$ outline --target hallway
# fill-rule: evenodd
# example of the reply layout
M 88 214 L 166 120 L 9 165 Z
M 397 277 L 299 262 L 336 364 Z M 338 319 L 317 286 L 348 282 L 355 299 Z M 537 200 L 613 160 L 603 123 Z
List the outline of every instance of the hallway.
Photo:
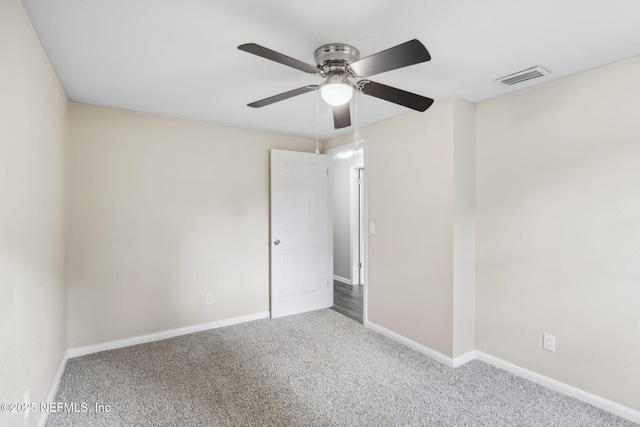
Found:
M 331 308 L 339 313 L 351 318 L 363 324 L 363 286 L 359 285 L 348 285 L 334 280 L 334 306 Z

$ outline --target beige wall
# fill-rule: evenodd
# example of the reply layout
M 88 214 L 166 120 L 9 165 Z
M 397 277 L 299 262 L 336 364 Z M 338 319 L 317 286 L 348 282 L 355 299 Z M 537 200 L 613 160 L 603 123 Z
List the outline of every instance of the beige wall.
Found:
M 369 222 L 376 222 L 376 234 L 369 235 L 368 270 L 368 320 L 448 356 L 453 356 L 453 332 L 454 168 L 454 118 L 464 118 L 459 126 L 473 124 L 468 119 L 470 104 L 450 98 L 436 103 L 425 113 L 410 113 L 358 130 L 358 137 L 366 139 L 366 160 Z M 325 142 L 323 148 L 327 149 L 353 141 L 354 135 L 349 134 Z M 460 134 L 461 141 L 468 137 Z
M 479 104 L 477 108 L 477 249 L 478 253 L 477 348 L 487 353 L 640 411 L 640 209 L 640 57 Z M 553 353 L 541 349 L 543 331 L 557 336 L 557 351 Z
M 164 117 L 89 106 L 72 103 L 70 107 L 69 172 L 69 211 L 67 305 L 68 344 L 71 348 L 261 312 L 269 310 L 269 151 L 273 148 L 302 151 L 314 151 L 315 144 L 307 141 Z M 211 291 L 215 303 L 206 306 L 206 295 Z
M 64 314 L 64 183 L 66 116 L 67 100 L 20 2 L 16 0 L 3 0 L 0 4 L 0 402 L 24 402 L 24 393 L 30 388 L 32 402 L 45 402 L 65 350 Z M 1 412 L 0 426 L 35 425 L 39 414 L 33 414 L 23 425 L 23 414 Z

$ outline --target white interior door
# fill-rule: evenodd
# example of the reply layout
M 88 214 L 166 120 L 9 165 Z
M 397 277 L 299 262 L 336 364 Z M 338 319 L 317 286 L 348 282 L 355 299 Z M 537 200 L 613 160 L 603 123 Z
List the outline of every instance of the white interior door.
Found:
M 329 250 L 328 245 L 329 210 L 328 197 L 328 159 L 326 155 L 278 150 L 271 150 L 271 317 L 278 317 L 310 311 L 328 307 L 330 287 L 328 257 Z

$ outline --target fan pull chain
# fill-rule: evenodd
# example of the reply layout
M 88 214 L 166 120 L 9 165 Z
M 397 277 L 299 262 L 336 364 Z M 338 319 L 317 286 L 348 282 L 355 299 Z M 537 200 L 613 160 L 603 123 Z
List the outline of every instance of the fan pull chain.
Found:
M 320 154 L 319 147 L 319 92 L 320 91 L 316 90 L 316 150 L 316 154 Z

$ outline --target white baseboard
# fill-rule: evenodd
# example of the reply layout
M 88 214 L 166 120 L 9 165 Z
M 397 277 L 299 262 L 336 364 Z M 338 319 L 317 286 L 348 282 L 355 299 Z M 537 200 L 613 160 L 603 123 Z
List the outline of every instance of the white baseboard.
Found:
M 120 340 L 112 341 L 99 344 L 69 349 L 65 353 L 52 383 L 47 399 L 47 403 L 54 402 L 67 361 L 71 358 L 94 353 L 102 351 L 115 349 L 133 345 L 151 342 L 202 331 L 266 318 L 270 317 L 270 311 L 258 313 L 221 320 L 213 322 L 169 330 L 156 333 L 132 337 Z M 48 417 L 49 412 L 42 412 L 38 422 L 38 427 L 45 427 Z
M 454 368 L 473 360 L 479 360 L 546 387 L 590 404 L 604 410 L 640 424 L 640 412 L 548 377 L 477 350 L 470 351 L 454 359 L 367 320 L 366 327 L 431 358 L 447 366 Z M 52 384 L 48 397 L 46 402 L 53 402 L 68 358 L 155 341 L 192 333 L 267 318 L 271 315 L 268 311 L 226 319 L 208 323 L 185 327 L 88 346 L 69 349 L 64 356 Z M 38 427 L 44 427 L 49 413 L 43 412 L 38 422 Z
M 640 424 L 640 412 L 577 388 L 545 376 L 477 350 L 470 351 L 453 359 L 372 322 L 368 321 L 364 326 L 431 358 L 449 367 L 455 368 L 473 360 L 479 360 L 546 387 L 590 404 L 606 411 Z
M 336 281 L 350 285 L 352 284 L 351 280 L 337 275 L 333 275 L 333 279 Z
M 420 353 L 424 354 L 437 361 L 449 367 L 453 367 L 454 363 L 453 359 L 414 341 L 407 338 L 399 334 L 389 330 L 370 321 L 367 321 L 366 327 L 404 345 Z
M 56 375 L 53 380 L 49 393 L 47 397 L 46 403 L 50 403 L 54 402 L 59 386 L 61 379 L 65 369 L 68 358 L 68 352 L 65 352 L 59 365 Z M 42 411 L 39 419 L 37 425 L 39 427 L 45 427 L 48 418 L 49 412 L 47 411 Z
M 546 387 L 590 404 L 604 410 L 637 423 L 640 423 L 640 412 L 577 388 L 508 362 L 480 351 L 476 351 L 476 358 L 484 362 Z
M 218 328 L 261 319 L 268 318 L 271 314 L 267 311 L 258 313 L 230 318 L 203 324 L 188 326 L 145 335 L 136 336 L 124 339 L 106 342 L 99 344 L 74 348 L 67 350 L 67 357 L 71 358 L 90 354 L 103 351 L 110 350 L 156 341 L 206 330 Z
M 459 356 L 453 359 L 453 362 L 452 367 L 456 368 L 457 367 L 461 366 L 477 358 L 477 354 L 476 350 L 472 350 Z

